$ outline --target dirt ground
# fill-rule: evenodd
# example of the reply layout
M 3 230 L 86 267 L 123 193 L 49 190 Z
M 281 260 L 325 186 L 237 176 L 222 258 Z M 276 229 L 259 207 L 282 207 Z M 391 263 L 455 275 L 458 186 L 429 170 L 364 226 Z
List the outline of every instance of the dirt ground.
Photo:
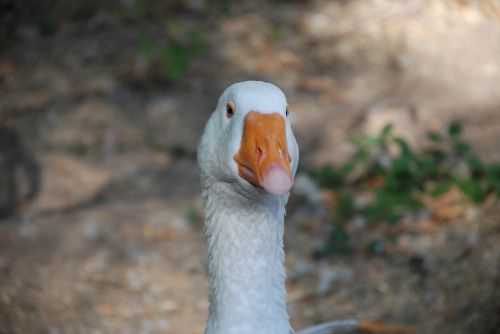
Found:
M 46 36 L 28 20 L 23 20 L 0 42 L 0 149 L 14 151 L 22 171 L 12 174 L 22 191 L 31 187 L 39 190 L 35 198 L 21 202 L 18 211 L 0 221 L 0 333 L 203 333 L 208 308 L 206 258 L 195 151 L 202 129 L 222 90 L 230 83 L 254 78 L 274 82 L 287 94 L 304 165 L 314 166 L 345 160 L 351 152 L 347 139 L 357 133 L 377 131 L 389 121 L 417 149 L 427 129 L 441 129 L 451 120 L 458 119 L 464 124 L 465 136 L 486 161 L 500 159 L 500 5 L 498 1 L 421 0 L 399 1 L 384 0 L 266 2 L 240 1 L 213 9 L 209 1 L 182 1 L 174 9 L 176 23 L 204 31 L 205 48 L 175 84 L 158 78 L 157 68 L 147 66 L 137 47 L 146 36 L 156 44 L 164 43 L 164 26 L 155 19 L 131 20 L 126 14 L 98 8 L 88 19 L 74 21 L 62 19 L 56 32 Z M 403 226 L 396 245 L 377 256 L 363 251 L 314 261 L 312 253 L 330 229 L 327 219 L 329 206 L 315 187 L 298 187 L 289 202 L 285 239 L 290 317 L 295 329 L 331 319 L 370 318 L 411 326 L 418 333 L 500 333 L 500 201 L 493 198 L 478 206 L 464 201 L 462 214 L 445 221 L 430 220 L 418 226 Z M 69 5 L 60 4 L 52 10 L 62 17 Z M 139 1 L 120 1 L 126 7 Z M 371 231 L 362 230 L 359 239 Z

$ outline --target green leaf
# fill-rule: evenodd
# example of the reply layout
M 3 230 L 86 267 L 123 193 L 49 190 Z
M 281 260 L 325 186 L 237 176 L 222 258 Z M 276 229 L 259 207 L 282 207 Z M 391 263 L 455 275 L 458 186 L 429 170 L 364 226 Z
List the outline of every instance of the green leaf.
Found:
M 457 141 L 453 144 L 453 148 L 456 154 L 460 155 L 464 155 L 469 152 L 471 151 L 470 143 L 469 145 L 467 142 L 463 141 L 459 140 L 461 141 Z
M 343 176 L 347 176 L 354 171 L 354 170 L 356 166 L 355 162 L 350 162 L 343 164 L 340 168 L 340 174 Z
M 498 162 L 494 162 L 496 163 L 492 163 L 488 168 L 488 174 L 495 178 L 498 178 L 500 181 L 500 163 Z
M 485 173 L 486 172 L 485 167 L 482 161 L 476 156 L 469 158 L 467 162 L 471 177 L 478 179 L 482 177 Z
M 451 187 L 453 183 L 452 184 L 451 180 L 443 180 L 434 185 L 430 191 L 431 196 L 436 197 L 441 195 L 448 191 Z
M 486 180 L 488 187 L 492 189 L 494 191 L 500 196 L 500 163 L 494 163 L 488 167 L 487 171 Z
M 338 203 L 338 208 L 336 214 L 334 218 L 335 221 L 343 221 L 348 219 L 351 218 L 355 211 L 353 198 L 351 194 L 346 193 L 342 193 L 340 197 Z
M 192 222 L 198 221 L 202 219 L 196 210 L 192 207 L 191 207 L 187 209 L 184 214 L 185 218 L 189 221 Z
M 453 121 L 449 124 L 448 129 L 448 134 L 452 137 L 459 137 L 462 132 L 462 126 L 460 122 L 458 121 Z
M 433 142 L 438 143 L 440 143 L 444 141 L 444 140 L 443 136 L 439 133 L 435 132 L 428 132 L 427 134 L 427 138 Z
M 424 154 L 427 156 L 436 164 L 440 163 L 445 160 L 447 155 L 446 152 L 441 149 L 435 148 L 430 148 L 426 150 L 425 149 Z
M 478 181 L 471 179 L 456 179 L 455 182 L 459 187 L 462 191 L 465 194 L 472 200 L 477 203 L 481 202 L 484 198 L 486 194 L 481 185 Z
M 331 233 L 329 237 L 328 242 L 315 249 L 314 254 L 313 254 L 315 258 L 321 258 L 333 254 L 346 254 L 351 251 L 350 240 L 350 236 L 344 228 L 340 226 L 336 226 Z
M 167 65 L 166 72 L 169 79 L 176 81 L 180 79 L 184 74 L 187 69 L 189 64 L 191 60 L 191 56 L 188 49 L 185 47 L 176 43 L 173 43 L 166 46 L 162 51 L 160 57 L 162 61 Z
M 337 171 L 332 165 L 325 165 L 319 169 L 311 171 L 311 175 L 319 184 L 319 185 L 325 188 L 336 189 L 342 184 L 342 180 L 341 176 Z
M 387 209 L 394 212 L 399 211 L 400 208 L 415 209 L 419 208 L 420 206 L 419 202 L 414 199 L 410 192 L 406 191 L 402 191 L 398 192 L 386 189 L 382 189 L 375 192 L 376 204 Z
M 148 39 L 144 39 L 142 40 L 141 40 L 137 48 L 139 53 L 143 56 L 148 60 L 150 60 L 152 57 L 154 49 L 152 41 Z
M 331 241 L 333 245 L 335 251 L 340 252 L 347 252 L 350 248 L 350 247 L 349 243 L 350 239 L 349 235 L 345 229 L 339 226 L 338 226 L 336 227 L 335 227 L 331 234 Z
M 334 240 L 340 243 L 344 243 L 348 242 L 349 238 L 349 235 L 345 229 L 341 227 L 337 227 L 333 230 L 332 235 L 333 240 Z
M 405 155 L 412 156 L 413 154 L 409 146 L 406 141 L 402 138 L 401 137 L 397 137 L 393 139 L 395 140 L 394 141 L 397 145 L 401 151 L 401 154 Z
M 393 129 L 393 124 L 389 123 L 385 125 L 381 131 L 379 137 L 384 140 L 388 138 L 391 134 Z
M 439 172 L 438 164 L 436 163 L 432 160 L 423 155 L 421 156 L 420 156 L 415 160 L 419 170 L 420 170 L 423 175 L 423 177 L 430 179 L 437 177 L 437 176 Z
M 388 212 L 386 218 L 388 224 L 393 225 L 397 224 L 401 220 L 402 216 L 403 215 L 393 212 Z
M 195 31 L 189 31 L 186 35 L 185 39 L 189 42 L 189 47 L 195 56 L 199 56 L 203 51 L 205 47 L 205 36 L 203 32 L 201 31 L 193 30 Z
M 363 135 L 362 138 L 362 143 L 365 147 L 370 148 L 376 148 L 380 146 L 380 141 L 379 137 L 368 135 Z
M 363 209 L 362 211 L 365 216 L 369 225 L 370 223 L 371 225 L 376 224 L 384 220 L 385 215 L 385 211 L 383 207 L 373 204 L 371 204 Z
M 367 150 L 362 148 L 358 148 L 360 149 L 357 149 L 354 155 L 354 159 L 358 161 L 365 161 L 369 158 L 369 154 Z
M 409 190 L 419 186 L 421 175 L 416 163 L 412 156 L 408 155 L 403 155 L 393 161 L 393 164 L 388 176 L 387 181 L 387 186 L 396 190 Z

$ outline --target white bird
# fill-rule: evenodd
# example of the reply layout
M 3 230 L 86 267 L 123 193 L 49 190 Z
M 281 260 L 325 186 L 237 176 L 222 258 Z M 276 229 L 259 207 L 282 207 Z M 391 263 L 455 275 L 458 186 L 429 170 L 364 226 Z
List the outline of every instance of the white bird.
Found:
M 202 198 L 205 210 L 205 233 L 207 241 L 209 278 L 209 313 L 205 334 L 288 334 L 292 332 L 286 305 L 285 276 L 283 242 L 285 208 L 298 166 L 299 154 L 298 146 L 292 130 L 286 98 L 279 88 L 269 83 L 254 81 L 249 81 L 231 85 L 222 94 L 215 110 L 208 121 L 198 147 L 198 162 L 201 174 Z M 303 333 L 313 333 L 310 329 Z

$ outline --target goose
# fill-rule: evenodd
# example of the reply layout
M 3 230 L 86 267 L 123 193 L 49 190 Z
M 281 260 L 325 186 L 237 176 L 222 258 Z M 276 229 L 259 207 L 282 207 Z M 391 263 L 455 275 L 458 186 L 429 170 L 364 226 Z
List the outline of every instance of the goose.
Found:
M 299 150 L 291 125 L 286 97 L 278 87 L 269 83 L 257 81 L 247 81 L 230 85 L 221 95 L 215 110 L 209 118 L 199 143 L 197 153 L 201 182 L 201 196 L 204 209 L 204 230 L 207 243 L 209 282 L 209 308 L 205 334 L 293 334 L 287 314 L 283 241 L 285 208 L 298 166 Z M 304 334 L 335 327 L 350 328 L 356 324 L 351 321 L 328 323 L 299 332 Z

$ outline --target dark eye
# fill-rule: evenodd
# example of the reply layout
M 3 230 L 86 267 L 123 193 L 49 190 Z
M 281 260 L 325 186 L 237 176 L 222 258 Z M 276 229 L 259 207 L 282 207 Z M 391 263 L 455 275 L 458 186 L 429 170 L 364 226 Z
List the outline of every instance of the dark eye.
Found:
M 286 112 L 286 116 L 290 115 L 289 114 L 289 110 L 287 107 Z
M 229 101 L 226 107 L 226 115 L 228 118 L 232 118 L 235 112 L 235 107 L 233 103 Z

